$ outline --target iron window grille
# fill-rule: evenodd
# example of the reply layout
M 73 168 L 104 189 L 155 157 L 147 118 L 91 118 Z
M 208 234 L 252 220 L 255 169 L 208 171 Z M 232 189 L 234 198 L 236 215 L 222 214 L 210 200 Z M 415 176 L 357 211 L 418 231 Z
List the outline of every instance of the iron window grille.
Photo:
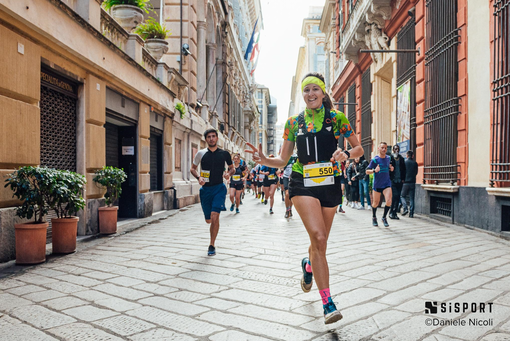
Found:
M 503 186 L 510 186 L 510 147 L 509 143 L 510 139 L 510 65 L 508 55 L 510 47 L 510 31 L 509 27 L 510 15 L 510 0 L 494 0 L 494 29 L 493 62 L 492 98 L 493 102 L 492 133 L 492 148 L 491 163 L 490 186 L 492 187 L 497 183 Z
M 364 151 L 365 158 L 370 159 L 372 150 L 372 144 L 371 129 L 372 121 L 371 102 L 372 86 L 370 76 L 370 67 L 362 74 L 362 92 L 361 123 L 361 145 Z
M 460 35 L 457 26 L 457 1 L 444 1 L 426 0 L 427 11 L 426 24 L 427 48 L 425 62 L 425 88 L 426 94 L 425 99 L 424 134 L 425 138 L 424 145 L 425 154 L 424 181 L 432 181 L 437 184 L 447 182 L 454 184 L 459 178 L 456 149 L 457 149 L 457 116 L 459 112 L 459 99 L 457 90 L 458 74 L 457 49 Z
M 338 142 L 338 146 L 341 148 L 345 148 L 344 145 L 344 137 L 341 133 Z M 338 106 L 338 110 L 345 114 L 345 108 L 344 104 L 339 104 Z M 345 102 L 345 98 L 344 96 L 340 98 L 339 103 L 343 103 Z
M 356 106 L 354 105 L 348 105 L 348 119 L 352 129 L 355 134 L 356 130 Z M 354 103 L 356 102 L 356 98 L 355 94 L 356 84 L 354 83 L 349 87 L 348 92 L 348 103 Z
M 416 150 L 416 54 L 412 53 L 397 53 L 397 88 L 410 81 L 410 103 L 411 101 L 410 110 L 410 150 Z M 416 23 L 414 17 L 411 17 L 407 24 L 399 31 L 397 38 L 397 50 L 416 49 L 415 34 L 415 29 Z

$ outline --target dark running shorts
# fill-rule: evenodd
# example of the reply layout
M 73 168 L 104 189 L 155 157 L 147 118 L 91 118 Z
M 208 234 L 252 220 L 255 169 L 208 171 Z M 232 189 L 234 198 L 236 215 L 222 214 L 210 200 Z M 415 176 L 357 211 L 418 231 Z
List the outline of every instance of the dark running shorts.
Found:
M 256 183 L 257 187 L 262 187 L 263 186 L 263 182 L 261 181 L 257 181 Z
M 387 186 L 389 187 L 379 188 L 374 189 L 374 191 L 381 193 L 383 193 L 384 190 L 388 188 L 391 188 L 391 186 Z
M 243 190 L 244 186 L 244 184 L 242 183 L 230 183 L 230 188 L 235 188 L 237 190 Z
M 247 187 L 251 187 L 252 183 L 252 181 L 248 180 L 246 180 L 246 185 Z
M 335 207 L 342 203 L 342 193 L 340 176 L 336 176 L 334 179 L 335 184 L 331 185 L 312 187 L 304 187 L 303 178 L 302 174 L 296 172 L 292 172 L 290 179 L 289 186 L 289 196 L 291 199 L 295 196 L 308 196 L 313 197 L 319 200 L 322 207 Z
M 199 192 L 202 209 L 204 213 L 205 219 L 208 220 L 211 218 L 211 212 L 215 212 L 219 213 L 222 211 L 226 211 L 225 202 L 227 191 L 226 185 L 225 187 L 224 183 L 209 187 L 202 187 Z
M 274 180 L 270 180 L 266 177 L 264 180 L 263 185 L 265 187 L 270 187 L 271 185 L 275 185 L 277 184 L 277 180 L 276 179 Z
M 289 188 L 289 182 L 290 178 L 284 177 L 283 176 L 283 180 L 284 190 L 288 190 Z

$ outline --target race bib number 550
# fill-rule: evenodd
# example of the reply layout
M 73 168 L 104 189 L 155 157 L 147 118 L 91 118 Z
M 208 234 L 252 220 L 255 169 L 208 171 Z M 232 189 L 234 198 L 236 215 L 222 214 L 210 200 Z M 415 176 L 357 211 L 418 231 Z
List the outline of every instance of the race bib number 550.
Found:
M 305 187 L 312 187 L 319 186 L 330 185 L 334 184 L 334 175 L 333 166 L 331 162 L 325 163 L 320 163 L 308 165 L 303 165 L 303 178 Z

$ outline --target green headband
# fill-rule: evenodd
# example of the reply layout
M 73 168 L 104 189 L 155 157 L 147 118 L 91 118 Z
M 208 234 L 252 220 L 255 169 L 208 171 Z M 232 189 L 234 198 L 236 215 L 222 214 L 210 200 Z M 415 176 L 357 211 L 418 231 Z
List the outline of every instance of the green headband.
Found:
M 304 91 L 304 87 L 307 85 L 311 84 L 315 84 L 319 86 L 322 90 L 324 94 L 326 94 L 326 90 L 324 82 L 318 78 L 313 76 L 309 76 L 305 78 L 302 83 L 302 91 Z

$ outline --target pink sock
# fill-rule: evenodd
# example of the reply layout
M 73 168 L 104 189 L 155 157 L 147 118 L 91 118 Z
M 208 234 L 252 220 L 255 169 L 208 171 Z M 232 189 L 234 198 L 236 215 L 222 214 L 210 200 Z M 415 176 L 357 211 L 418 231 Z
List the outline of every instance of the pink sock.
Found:
M 307 263 L 305 266 L 305 271 L 309 273 L 312 273 L 312 269 L 310 263 Z
M 320 290 L 320 294 L 322 299 L 323 305 L 324 305 L 328 304 L 329 300 L 331 297 L 330 293 L 330 289 L 329 288 L 325 288 L 327 289 Z

